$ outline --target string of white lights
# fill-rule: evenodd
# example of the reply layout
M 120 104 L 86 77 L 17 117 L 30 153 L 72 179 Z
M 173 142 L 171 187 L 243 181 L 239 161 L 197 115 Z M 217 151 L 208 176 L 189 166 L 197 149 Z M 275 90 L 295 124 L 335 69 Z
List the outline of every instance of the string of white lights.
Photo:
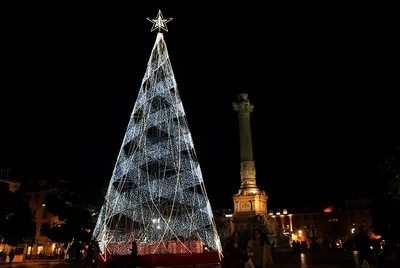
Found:
M 130 254 L 131 242 L 135 239 L 139 248 L 139 254 L 202 252 L 203 245 L 221 252 L 221 247 L 207 194 L 183 107 L 177 88 L 166 45 L 162 33 L 158 33 L 139 92 L 116 163 L 105 199 L 94 232 L 94 237 L 99 241 L 102 251 L 106 250 L 112 254 L 123 255 Z

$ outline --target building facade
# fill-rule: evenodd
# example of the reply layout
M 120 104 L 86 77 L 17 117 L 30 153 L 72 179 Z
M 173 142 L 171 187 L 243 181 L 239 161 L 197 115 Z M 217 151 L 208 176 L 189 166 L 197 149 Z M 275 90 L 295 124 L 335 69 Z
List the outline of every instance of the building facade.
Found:
M 56 190 L 51 187 L 46 187 L 48 182 L 46 181 L 38 181 L 38 185 L 37 190 L 32 191 L 27 194 L 28 196 L 29 204 L 32 211 L 34 217 L 34 221 L 36 225 L 36 231 L 34 237 L 26 241 L 26 249 L 25 254 L 26 258 L 37 259 L 40 255 L 44 258 L 49 258 L 59 253 L 60 249 L 60 245 L 54 243 L 46 236 L 45 232 L 46 228 L 55 226 L 56 225 L 62 223 L 58 218 L 47 211 L 46 204 L 42 201 Z
M 359 200 L 347 200 L 345 203 L 346 210 L 348 214 L 348 223 L 347 230 L 349 235 L 351 236 L 355 234 L 361 226 L 366 226 L 369 236 L 372 236 L 373 225 L 371 212 L 370 208 L 373 202 L 373 199 L 361 199 Z
M 337 247 L 342 247 L 344 242 L 352 240 L 357 233 L 360 227 L 365 227 L 370 237 L 373 237 L 372 226 L 373 228 L 370 207 L 373 201 L 369 199 L 362 199 L 358 200 L 348 200 L 344 202 L 344 206 L 340 207 L 329 206 L 322 210 L 311 210 L 306 208 L 301 211 L 295 211 L 291 212 L 286 209 L 269 210 L 269 215 L 274 218 L 279 226 L 284 230 L 284 234 L 290 237 L 292 241 L 297 241 L 310 243 L 313 239 L 317 240 L 321 243 L 326 242 L 334 243 Z
M 271 209 L 269 215 L 276 220 L 277 225 L 281 227 L 285 235 L 290 237 L 291 241 L 306 241 L 311 238 L 320 236 L 319 221 L 319 214 L 315 212 L 307 212 L 309 211 L 301 212 L 289 213 L 287 209 L 277 209 L 275 213 Z
M 29 207 L 32 209 L 33 221 L 36 225 L 36 231 L 34 237 L 28 238 L 26 239 L 24 244 L 20 244 L 14 247 L 11 247 L 5 244 L 1 245 L 0 246 L 1 251 L 9 252 L 11 248 L 15 249 L 16 256 L 14 260 L 15 262 L 19 262 L 25 259 L 36 259 L 40 257 L 44 258 L 48 258 L 52 257 L 59 252 L 61 247 L 57 243 L 53 243 L 45 234 L 45 227 L 51 227 L 57 224 L 61 223 L 58 218 L 47 211 L 46 206 L 43 202 L 45 198 L 51 194 L 55 189 L 51 187 L 47 187 L 48 182 L 43 180 L 44 181 L 36 181 L 34 187 L 29 187 L 32 189 L 27 192 L 27 198 L 29 202 Z M 22 186 L 22 182 L 2 178 L 0 181 L 8 184 L 11 192 L 15 192 Z M 33 184 L 32 182 L 27 184 Z

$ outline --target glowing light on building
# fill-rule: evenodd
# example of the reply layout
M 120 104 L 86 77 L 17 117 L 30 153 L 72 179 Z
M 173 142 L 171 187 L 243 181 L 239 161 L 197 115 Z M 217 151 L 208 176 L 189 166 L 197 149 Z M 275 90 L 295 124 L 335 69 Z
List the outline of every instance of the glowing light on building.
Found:
M 331 206 L 328 207 L 323 210 L 324 213 L 329 213 L 333 212 L 333 209 L 335 209 Z

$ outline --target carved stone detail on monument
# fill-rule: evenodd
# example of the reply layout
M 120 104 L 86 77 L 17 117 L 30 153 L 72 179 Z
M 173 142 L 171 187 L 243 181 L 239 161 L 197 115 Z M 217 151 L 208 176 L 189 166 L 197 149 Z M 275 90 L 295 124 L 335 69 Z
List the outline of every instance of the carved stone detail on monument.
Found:
M 256 178 L 256 174 L 255 163 L 251 161 L 244 161 L 240 163 L 242 164 L 241 165 L 240 172 L 242 180 L 245 179 L 254 179 Z
M 241 202 L 240 205 L 240 210 L 243 211 L 247 211 L 251 210 L 251 204 L 248 200 L 247 202 Z
M 237 103 L 232 103 L 234 110 L 240 115 L 249 115 L 252 111 L 253 113 L 254 105 L 252 105 L 248 99 L 248 95 L 246 94 L 241 94 L 239 95 L 238 96 L 238 100 L 241 102 Z
M 243 179 L 242 178 L 241 183 L 242 188 L 246 188 L 246 186 L 249 186 L 256 187 L 256 180 L 254 179 Z

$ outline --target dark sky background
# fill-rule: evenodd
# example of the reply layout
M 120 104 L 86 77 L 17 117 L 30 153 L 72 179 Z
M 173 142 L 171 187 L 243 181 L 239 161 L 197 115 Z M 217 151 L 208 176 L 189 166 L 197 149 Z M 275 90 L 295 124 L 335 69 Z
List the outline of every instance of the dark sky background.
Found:
M 114 4 L 96 4 L 28 6 L 2 6 L 2 40 L 0 106 L 0 164 L 12 168 L 14 178 L 23 180 L 44 179 L 62 179 L 81 183 L 86 187 L 107 187 L 156 36 L 145 17 L 155 17 L 160 7 L 165 17 L 175 18 L 168 25 L 169 31 L 165 36 L 173 67 L 211 202 L 215 208 L 232 206 L 230 198 L 240 187 L 238 118 L 231 106 L 238 93 L 247 92 L 255 107 L 252 117 L 252 130 L 258 185 L 269 194 L 269 208 L 332 202 L 340 199 L 376 195 L 377 167 L 399 144 L 399 99 L 398 28 L 400 15 L 398 9 L 388 6 L 357 6 L 266 4 L 258 6 L 247 4 L 220 6 L 203 2 L 177 5 L 165 2 L 146 6 Z

